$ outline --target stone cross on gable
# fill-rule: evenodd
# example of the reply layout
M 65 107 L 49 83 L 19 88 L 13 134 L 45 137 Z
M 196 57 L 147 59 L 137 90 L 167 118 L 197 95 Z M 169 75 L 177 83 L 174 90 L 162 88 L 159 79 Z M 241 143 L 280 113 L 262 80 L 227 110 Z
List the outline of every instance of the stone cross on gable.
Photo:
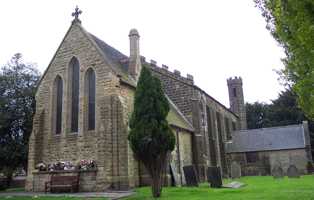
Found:
M 78 16 L 83 13 L 82 12 L 78 7 L 79 6 L 76 6 L 75 10 L 76 11 L 72 13 L 72 16 L 75 17 L 73 21 L 74 22 L 81 22 L 78 17 L 80 17 Z

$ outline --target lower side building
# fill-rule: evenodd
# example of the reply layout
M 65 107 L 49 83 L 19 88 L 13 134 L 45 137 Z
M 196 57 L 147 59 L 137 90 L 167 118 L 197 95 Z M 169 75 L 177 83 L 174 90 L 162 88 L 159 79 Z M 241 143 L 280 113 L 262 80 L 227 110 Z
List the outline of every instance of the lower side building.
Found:
M 290 165 L 295 165 L 301 174 L 306 174 L 308 162 L 312 162 L 311 151 L 308 126 L 307 122 L 303 122 L 303 124 L 257 129 L 237 131 L 233 133 L 233 141 L 226 144 L 227 154 L 227 159 L 231 162 L 237 162 L 241 167 L 242 175 L 270 175 L 275 166 L 281 167 L 286 174 Z

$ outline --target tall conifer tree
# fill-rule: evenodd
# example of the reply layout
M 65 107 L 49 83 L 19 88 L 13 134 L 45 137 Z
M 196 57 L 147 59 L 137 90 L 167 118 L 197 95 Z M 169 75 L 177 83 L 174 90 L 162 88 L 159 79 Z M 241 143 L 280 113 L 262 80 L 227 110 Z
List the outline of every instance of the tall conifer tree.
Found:
M 169 103 L 163 92 L 160 80 L 152 75 L 149 69 L 144 66 L 142 70 L 139 78 L 135 95 L 134 108 L 130 121 L 130 126 L 131 130 L 128 137 L 132 149 L 137 159 L 143 163 L 152 178 L 152 192 L 154 197 L 160 197 L 162 189 L 162 181 L 166 170 L 168 157 L 170 153 L 175 147 L 175 138 L 173 133 L 170 128 L 166 119 L 169 111 Z

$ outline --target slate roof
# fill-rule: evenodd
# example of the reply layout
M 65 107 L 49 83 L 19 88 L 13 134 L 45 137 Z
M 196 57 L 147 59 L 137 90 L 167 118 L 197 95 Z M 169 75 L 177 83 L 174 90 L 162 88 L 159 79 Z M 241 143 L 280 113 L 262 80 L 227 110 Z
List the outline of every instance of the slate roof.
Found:
M 167 98 L 170 105 L 170 111 L 168 114 L 167 119 L 170 125 L 173 125 L 182 128 L 191 132 L 194 132 L 194 130 L 193 126 L 186 118 L 177 107 L 170 98 L 166 95 L 166 99 Z
M 109 45 L 94 35 L 90 33 L 86 32 L 95 43 L 104 56 L 109 59 L 110 63 L 113 67 L 112 69 L 116 71 L 117 74 L 121 76 L 122 80 L 135 87 L 136 83 L 134 79 L 132 78 L 128 72 L 128 56 L 125 55 L 113 47 Z
M 105 55 L 109 57 L 115 64 L 120 64 L 121 66 L 121 60 L 125 60 L 128 59 L 128 56 L 125 55 L 116 49 L 112 47 L 100 39 L 93 35 L 94 34 L 89 33 L 91 37 L 96 43 L 101 50 L 102 50 Z M 127 65 L 123 65 L 123 70 L 127 71 Z
M 243 152 L 266 151 L 277 150 L 292 149 L 305 148 L 306 143 L 304 127 L 301 123 L 300 125 L 294 125 L 278 127 L 266 128 L 259 129 L 243 130 L 234 132 L 233 138 L 232 142 L 226 143 L 226 150 L 228 153 L 239 152 Z

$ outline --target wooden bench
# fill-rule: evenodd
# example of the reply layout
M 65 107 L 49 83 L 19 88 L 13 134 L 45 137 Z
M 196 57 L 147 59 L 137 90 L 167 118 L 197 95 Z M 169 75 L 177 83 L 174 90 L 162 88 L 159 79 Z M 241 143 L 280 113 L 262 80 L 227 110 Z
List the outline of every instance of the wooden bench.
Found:
M 72 193 L 74 192 L 78 192 L 79 188 L 79 175 L 73 176 L 64 176 L 52 175 L 50 181 L 46 182 L 45 185 L 45 192 L 63 192 L 68 191 Z

